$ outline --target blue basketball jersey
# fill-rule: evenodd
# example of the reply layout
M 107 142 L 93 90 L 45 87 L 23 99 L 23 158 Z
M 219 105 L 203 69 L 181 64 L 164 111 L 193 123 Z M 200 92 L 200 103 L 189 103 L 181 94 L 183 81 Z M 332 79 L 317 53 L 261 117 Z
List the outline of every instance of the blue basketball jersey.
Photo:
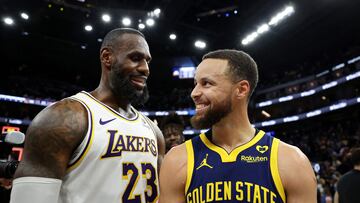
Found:
M 216 145 L 211 142 L 211 129 L 205 134 L 201 134 L 186 142 L 186 146 L 188 159 L 187 178 L 185 193 L 186 203 L 224 202 L 240 202 L 263 203 L 286 203 L 284 190 L 280 178 L 277 161 L 279 140 L 258 130 L 254 138 L 246 144 L 237 147 L 229 154 L 222 148 Z

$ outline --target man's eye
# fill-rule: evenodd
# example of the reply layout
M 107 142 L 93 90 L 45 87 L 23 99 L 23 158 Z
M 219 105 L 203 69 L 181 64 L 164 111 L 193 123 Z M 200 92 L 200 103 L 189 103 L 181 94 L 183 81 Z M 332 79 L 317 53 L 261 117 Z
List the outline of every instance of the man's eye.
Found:
M 211 85 L 209 82 L 205 81 L 203 82 L 203 86 L 207 86 Z
M 134 61 L 139 61 L 140 59 L 140 57 L 138 56 L 133 56 L 132 59 Z

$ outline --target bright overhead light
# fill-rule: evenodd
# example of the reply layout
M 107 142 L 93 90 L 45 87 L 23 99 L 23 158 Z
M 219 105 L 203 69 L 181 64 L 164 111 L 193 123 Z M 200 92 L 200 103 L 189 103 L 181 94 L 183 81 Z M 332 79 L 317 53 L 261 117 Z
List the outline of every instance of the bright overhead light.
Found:
M 258 38 L 258 33 L 256 32 L 251 33 L 248 37 L 249 41 L 253 41 L 257 36 Z
M 259 36 L 257 32 L 254 32 L 250 34 L 244 39 L 243 39 L 241 43 L 244 45 L 246 45 L 253 41 Z
M 195 44 L 194 42 L 195 47 L 202 49 L 204 49 L 206 47 L 206 43 L 204 41 L 198 40 L 196 42 L 195 40 Z
M 106 14 L 103 14 L 102 16 L 102 20 L 105 22 L 110 22 L 111 20 L 111 19 L 110 15 Z
M 145 28 L 145 24 L 141 23 L 139 23 L 138 26 L 138 28 L 142 30 L 143 29 Z
M 269 30 L 269 28 L 268 24 L 263 24 L 257 29 L 257 33 L 260 34 L 261 34 Z
M 161 9 L 157 8 L 154 10 L 154 14 L 157 16 L 161 13 Z
M 122 20 L 122 24 L 125 26 L 127 26 L 131 25 L 131 19 L 127 17 L 124 17 Z
M 287 6 L 284 11 L 285 15 L 291 15 L 294 11 L 294 7 L 292 6 Z
M 169 35 L 169 37 L 171 40 L 175 40 L 177 38 L 176 34 L 173 33 Z
M 155 23 L 155 21 L 151 18 L 150 18 L 146 20 L 146 25 L 150 26 L 150 27 L 154 25 Z
M 271 19 L 269 22 L 270 23 L 265 23 L 259 26 L 257 30 L 249 35 L 247 36 L 241 41 L 242 45 L 247 45 L 253 41 L 260 35 L 270 30 L 270 26 L 274 26 L 278 24 L 278 23 L 286 18 L 296 11 L 294 11 L 294 7 L 290 6 L 286 6 L 282 11 L 278 13 L 273 17 Z
M 14 24 L 14 20 L 13 19 L 9 17 L 4 17 L 6 18 L 3 18 L 4 23 L 8 25 L 13 25 Z
M 243 39 L 241 43 L 244 45 L 247 45 L 249 42 L 249 40 L 247 39 Z
M 268 24 L 271 25 L 276 25 L 281 21 L 285 19 L 285 18 L 289 16 L 293 13 L 294 13 L 294 7 L 290 6 L 287 6 L 284 10 L 278 13 L 273 17 L 271 19 Z
M 91 25 L 87 25 L 83 28 L 85 28 L 85 30 L 89 32 L 93 30 L 93 27 Z
M 28 14 L 27 14 L 23 12 L 20 14 L 23 19 L 28 20 L 29 18 Z

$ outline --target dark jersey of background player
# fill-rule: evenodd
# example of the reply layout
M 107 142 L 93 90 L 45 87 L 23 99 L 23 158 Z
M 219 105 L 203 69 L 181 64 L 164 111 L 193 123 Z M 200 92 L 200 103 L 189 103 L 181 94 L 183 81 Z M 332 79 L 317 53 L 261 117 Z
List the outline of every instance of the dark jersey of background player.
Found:
M 342 176 L 337 184 L 337 190 L 335 194 L 334 202 L 337 203 L 351 203 L 360 202 L 360 196 L 359 192 L 360 182 L 360 149 L 359 147 L 357 148 L 353 148 L 350 153 L 350 157 L 352 162 L 354 166 L 353 169 L 348 172 Z

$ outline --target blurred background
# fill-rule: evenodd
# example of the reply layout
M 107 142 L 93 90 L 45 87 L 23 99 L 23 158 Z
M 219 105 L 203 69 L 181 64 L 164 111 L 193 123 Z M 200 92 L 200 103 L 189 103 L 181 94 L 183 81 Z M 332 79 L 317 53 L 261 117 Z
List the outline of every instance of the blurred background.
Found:
M 82 90 L 91 91 L 97 87 L 100 77 L 99 49 L 104 36 L 109 30 L 119 27 L 129 27 L 138 29 L 144 33 L 149 44 L 153 59 L 150 65 L 151 76 L 148 81 L 150 100 L 143 106 L 136 107 L 160 124 L 169 114 L 182 116 L 183 134 L 186 140 L 200 133 L 189 125 L 189 119 L 194 113 L 194 106 L 190 96 L 195 68 L 201 61 L 202 55 L 212 50 L 225 48 L 242 50 L 250 54 L 258 64 L 260 81 L 250 103 L 249 111 L 250 119 L 255 127 L 266 131 L 270 134 L 298 147 L 310 158 L 318 179 L 319 202 L 332 202 L 335 186 L 340 176 L 352 168 L 348 155 L 350 148 L 360 145 L 360 107 L 360 1 L 354 0 L 337 1 L 333 0 L 316 0 L 312 1 L 298 0 L 289 1 L 281 0 L 274 1 L 206 0 L 110 0 L 106 1 L 94 0 L 0 0 L 0 75 L 0 126 L 2 133 L 19 130 L 25 133 L 28 126 L 37 113 L 53 102 L 72 95 Z M 11 159 L 22 159 L 22 144 L 12 148 Z M 0 145 L 0 159 L 10 159 L 4 151 L 4 147 Z

